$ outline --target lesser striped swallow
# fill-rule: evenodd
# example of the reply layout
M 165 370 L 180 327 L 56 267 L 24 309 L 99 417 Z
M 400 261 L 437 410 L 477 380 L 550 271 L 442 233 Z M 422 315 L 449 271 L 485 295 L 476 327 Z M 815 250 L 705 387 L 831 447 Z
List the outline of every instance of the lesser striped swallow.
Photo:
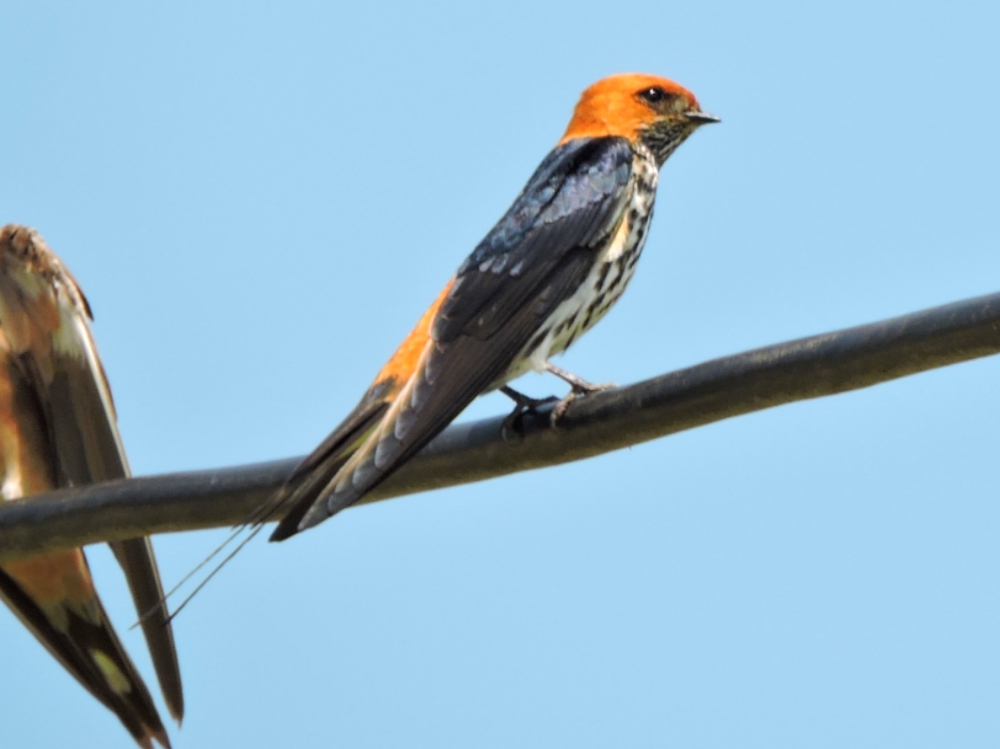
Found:
M 7 501 L 58 488 L 128 477 L 129 469 L 118 428 L 110 390 L 89 329 L 90 308 L 75 279 L 35 231 L 11 224 L 0 229 L 0 496 Z M 148 689 L 119 640 L 98 597 L 82 548 L 6 562 L 0 568 L 0 597 L 48 650 L 88 691 L 117 716 L 141 747 L 152 749 L 154 740 L 169 748 L 169 740 Z M 169 711 L 179 722 L 183 712 L 183 697 L 178 663 L 157 566 L 149 539 L 139 538 L 110 544 L 126 575 Z
M 565 134 L 535 172 L 507 212 L 461 266 L 379 374 L 354 411 L 297 468 L 269 505 L 270 511 L 288 510 L 270 539 L 279 541 L 317 524 L 358 501 L 436 436 L 478 395 L 499 388 L 517 397 L 505 384 L 529 370 L 547 370 L 564 377 L 577 389 L 586 389 L 586 383 L 551 365 L 548 358 L 566 349 L 608 311 L 629 282 L 647 236 L 660 169 L 672 152 L 699 126 L 719 119 L 702 111 L 692 93 L 672 81 L 651 75 L 621 74 L 600 81 L 584 91 Z

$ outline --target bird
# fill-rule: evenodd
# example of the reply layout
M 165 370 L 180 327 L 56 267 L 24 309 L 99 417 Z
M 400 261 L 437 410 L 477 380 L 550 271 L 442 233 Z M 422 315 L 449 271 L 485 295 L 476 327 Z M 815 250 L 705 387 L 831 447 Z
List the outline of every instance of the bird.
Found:
M 626 73 L 606 77 L 584 90 L 563 136 L 543 160 L 506 213 L 464 261 L 377 376 L 355 409 L 299 464 L 261 512 L 259 522 L 283 515 L 269 539 L 279 542 L 320 523 L 359 500 L 425 446 L 480 394 L 498 389 L 513 398 L 520 409 L 536 404 L 507 384 L 530 370 L 552 372 L 572 385 L 571 397 L 592 392 L 596 386 L 552 364 L 548 359 L 566 349 L 605 315 L 627 286 L 646 241 L 661 167 L 676 148 L 701 126 L 720 119 L 703 111 L 694 95 L 678 83 L 652 74 Z M 557 418 L 569 401 L 563 399 L 553 412 Z
M 12 224 L 0 228 L 0 496 L 4 500 L 29 499 L 38 492 L 127 477 L 130 472 L 119 432 L 110 389 L 88 325 L 92 317 L 88 302 L 70 272 L 34 229 Z M 154 741 L 169 749 L 170 741 L 149 691 L 122 645 L 99 598 L 82 548 L 34 555 L 0 564 L 0 598 L 61 664 L 101 703 L 114 713 L 141 747 L 151 749 Z M 178 660 L 153 549 L 148 538 L 136 538 L 109 544 L 125 573 L 169 712 L 179 722 L 183 714 L 183 696 Z

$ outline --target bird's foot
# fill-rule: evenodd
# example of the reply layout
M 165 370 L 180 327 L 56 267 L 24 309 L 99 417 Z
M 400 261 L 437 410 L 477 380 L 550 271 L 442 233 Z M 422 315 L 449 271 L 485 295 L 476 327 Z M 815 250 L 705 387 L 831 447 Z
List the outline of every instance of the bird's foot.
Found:
M 554 427 L 563 417 L 567 409 L 571 403 L 581 397 L 606 390 L 618 387 L 617 383 L 608 383 L 594 384 L 564 370 L 550 362 L 546 362 L 545 370 L 568 383 L 572 388 L 570 392 L 556 403 L 551 414 L 551 422 Z
M 513 389 L 508 386 L 503 386 L 499 390 L 515 402 L 515 408 L 503 421 L 501 427 L 501 435 L 505 441 L 512 442 L 512 437 L 523 438 L 523 418 L 525 414 L 537 415 L 539 409 L 543 406 L 559 400 L 554 396 L 540 399 L 533 398 Z

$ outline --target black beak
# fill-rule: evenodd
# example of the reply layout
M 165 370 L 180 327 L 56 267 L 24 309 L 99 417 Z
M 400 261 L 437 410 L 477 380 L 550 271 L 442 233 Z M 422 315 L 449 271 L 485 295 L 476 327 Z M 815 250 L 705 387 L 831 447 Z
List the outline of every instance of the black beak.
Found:
M 722 120 L 718 117 L 708 113 L 696 110 L 684 112 L 684 116 L 690 121 L 698 125 L 717 123 Z

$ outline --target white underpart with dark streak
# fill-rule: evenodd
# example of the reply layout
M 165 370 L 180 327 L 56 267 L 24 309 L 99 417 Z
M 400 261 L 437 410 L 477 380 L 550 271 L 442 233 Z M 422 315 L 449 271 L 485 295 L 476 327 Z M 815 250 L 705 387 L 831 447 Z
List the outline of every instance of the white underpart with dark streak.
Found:
M 633 274 L 646 240 L 652 216 L 659 171 L 655 158 L 651 152 L 641 146 L 633 161 L 632 177 L 628 186 L 630 197 L 611 239 L 599 253 L 585 281 L 573 295 L 566 299 L 551 313 L 503 376 L 495 383 L 496 388 L 531 370 L 542 373 L 550 357 L 567 349 L 576 339 L 600 320 L 623 293 Z

